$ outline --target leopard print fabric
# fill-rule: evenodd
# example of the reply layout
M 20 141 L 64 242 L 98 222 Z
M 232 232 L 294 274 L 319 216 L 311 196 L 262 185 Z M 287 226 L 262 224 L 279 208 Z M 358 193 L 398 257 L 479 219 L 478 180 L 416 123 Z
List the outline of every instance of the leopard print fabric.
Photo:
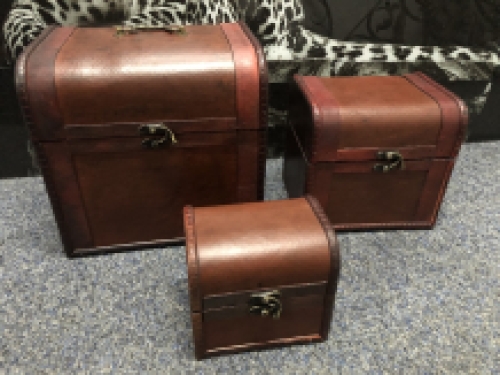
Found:
M 347 62 L 432 62 L 439 64 L 448 61 L 479 61 L 496 66 L 500 65 L 499 53 L 464 47 L 427 47 L 347 42 L 320 36 L 305 29 L 302 25 L 304 11 L 300 0 L 186 0 L 182 1 L 160 0 L 16 0 L 4 24 L 3 28 L 8 48 L 13 59 L 17 58 L 24 48 L 50 24 L 70 25 L 102 23 L 148 24 L 152 25 L 171 24 L 212 24 L 244 20 L 262 44 L 268 60 L 324 59 L 338 63 Z
M 7 48 L 13 61 L 19 56 L 25 47 L 39 35 L 50 24 L 64 25 L 81 25 L 110 23 L 117 24 L 124 22 L 131 24 L 183 24 L 185 20 L 186 8 L 184 2 L 174 2 L 166 0 L 15 0 L 9 13 L 3 25 L 3 31 Z

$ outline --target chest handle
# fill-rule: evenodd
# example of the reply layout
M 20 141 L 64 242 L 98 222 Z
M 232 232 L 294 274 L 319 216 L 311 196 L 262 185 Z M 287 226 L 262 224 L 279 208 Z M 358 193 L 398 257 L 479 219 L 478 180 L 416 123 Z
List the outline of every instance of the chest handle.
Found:
M 405 165 L 403 156 L 399 152 L 395 151 L 379 151 L 376 156 L 377 160 L 381 160 L 387 163 L 378 163 L 374 165 L 373 170 L 379 172 L 386 173 L 396 169 L 405 170 Z
M 162 25 L 158 26 L 146 25 L 133 25 L 129 26 L 116 26 L 115 28 L 117 36 L 121 36 L 127 34 L 136 34 L 140 32 L 155 31 L 163 31 L 172 34 L 186 34 L 186 30 L 184 26 L 180 25 Z
M 280 292 L 276 290 L 252 294 L 249 299 L 248 303 L 249 307 L 249 313 L 256 314 L 264 317 L 267 316 L 271 316 L 275 319 L 279 319 L 282 311 L 281 298 Z

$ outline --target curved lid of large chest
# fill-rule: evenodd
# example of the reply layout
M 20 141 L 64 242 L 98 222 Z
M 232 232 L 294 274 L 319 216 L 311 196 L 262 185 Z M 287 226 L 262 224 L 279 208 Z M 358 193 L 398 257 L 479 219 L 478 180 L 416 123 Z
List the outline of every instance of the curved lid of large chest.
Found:
M 30 119 L 33 139 L 48 140 L 68 138 L 89 138 L 115 136 L 137 136 L 137 123 L 167 123 L 174 132 L 216 131 L 239 129 L 256 129 L 264 127 L 262 107 L 266 101 L 266 83 L 265 62 L 260 48 L 243 24 L 222 24 L 201 26 L 186 26 L 183 32 L 169 32 L 162 29 L 121 34 L 111 27 L 95 28 L 51 27 L 32 44 L 17 63 L 17 84 L 20 98 Z

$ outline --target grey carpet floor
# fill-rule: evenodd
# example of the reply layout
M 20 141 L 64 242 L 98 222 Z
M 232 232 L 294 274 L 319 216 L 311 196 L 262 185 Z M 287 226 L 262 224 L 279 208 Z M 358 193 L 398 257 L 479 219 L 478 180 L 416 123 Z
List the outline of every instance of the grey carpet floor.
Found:
M 274 374 L 500 374 L 500 143 L 466 144 L 462 150 L 442 206 L 437 226 L 431 231 L 397 231 L 339 234 L 343 265 L 329 341 L 319 344 L 305 345 L 220 357 L 198 362 L 194 361 L 188 298 L 184 248 L 176 247 L 69 260 L 65 257 L 45 190 L 40 178 L 0 180 L 0 374 L 15 374 L 214 374 L 237 373 Z M 266 188 L 267 200 L 285 197 L 280 177 L 281 161 L 269 161 Z

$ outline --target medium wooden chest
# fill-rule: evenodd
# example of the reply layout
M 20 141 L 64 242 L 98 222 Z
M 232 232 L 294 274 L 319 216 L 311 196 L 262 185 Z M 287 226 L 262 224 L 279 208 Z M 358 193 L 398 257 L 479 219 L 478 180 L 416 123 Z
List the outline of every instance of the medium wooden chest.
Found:
M 433 226 L 457 155 L 465 135 L 468 118 L 466 105 L 457 97 L 420 72 L 403 76 L 385 77 L 312 77 L 296 76 L 290 100 L 289 131 L 284 170 L 284 181 L 290 197 L 310 194 L 316 197 L 325 210 L 332 224 L 337 230 L 399 228 L 428 228 Z
M 312 197 L 295 199 L 200 208 L 186 207 L 184 213 L 190 301 L 196 359 L 213 355 L 297 343 L 307 343 L 325 340 L 329 332 L 340 265 L 340 256 L 335 234 L 321 208 Z
M 53 27 L 44 32 L 21 56 L 17 65 L 17 89 L 65 247 L 69 255 L 103 252 L 176 241 L 183 238 L 182 208 L 188 204 L 201 206 L 260 200 L 263 196 L 265 157 L 267 94 L 267 73 L 262 50 L 245 25 L 236 23 L 211 26 L 192 26 L 152 30 L 122 29 L 109 27 L 97 28 Z

